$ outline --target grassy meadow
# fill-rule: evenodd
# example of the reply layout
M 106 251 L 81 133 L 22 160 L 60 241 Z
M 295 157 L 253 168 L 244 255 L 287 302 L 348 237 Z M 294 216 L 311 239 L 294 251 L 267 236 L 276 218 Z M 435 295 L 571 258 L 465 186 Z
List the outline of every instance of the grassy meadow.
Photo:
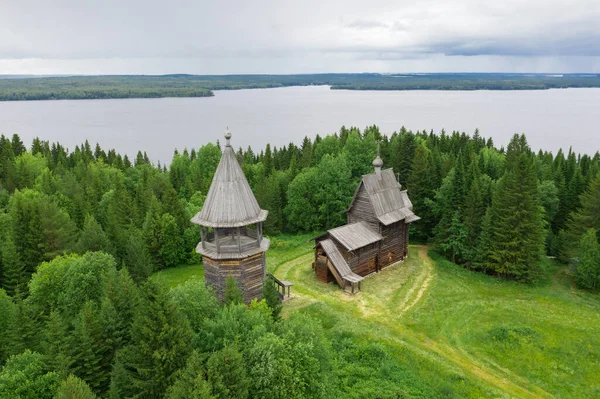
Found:
M 589 398 L 600 397 L 600 296 L 575 289 L 565 266 L 548 261 L 547 278 L 535 286 L 528 286 L 475 273 L 453 264 L 422 246 L 412 246 L 407 260 L 363 281 L 363 292 L 353 296 L 343 292 L 333 283 L 326 285 L 317 281 L 311 269 L 313 243 L 308 236 L 274 236 L 268 255 L 268 271 L 281 279 L 293 281 L 292 299 L 284 303 L 284 316 L 296 312 L 307 313 L 320 321 L 338 353 L 352 364 L 352 369 L 338 370 L 345 389 L 339 397 L 439 398 Z M 160 271 L 152 277 L 171 287 L 187 280 L 202 278 L 202 266 L 198 265 Z

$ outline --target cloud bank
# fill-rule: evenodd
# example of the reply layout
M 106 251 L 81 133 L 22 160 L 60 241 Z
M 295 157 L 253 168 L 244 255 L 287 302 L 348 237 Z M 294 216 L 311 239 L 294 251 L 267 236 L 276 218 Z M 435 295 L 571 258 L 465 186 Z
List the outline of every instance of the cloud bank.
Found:
M 374 1 L 233 1 L 156 1 L 152 0 L 104 1 L 57 0 L 53 1 L 19 0 L 0 4 L 0 73 L 14 74 L 33 73 L 201 73 L 305 73 L 328 72 L 441 72 L 464 71 L 515 72 L 600 72 L 600 9 L 596 0 L 546 1 L 535 0 L 521 1 L 485 2 L 470 0 Z

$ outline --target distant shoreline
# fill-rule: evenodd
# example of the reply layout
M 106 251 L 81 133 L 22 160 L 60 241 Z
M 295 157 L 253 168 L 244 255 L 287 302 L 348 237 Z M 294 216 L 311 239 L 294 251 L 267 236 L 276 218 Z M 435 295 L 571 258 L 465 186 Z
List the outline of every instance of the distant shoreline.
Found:
M 459 91 L 493 90 L 502 91 L 529 90 L 543 90 L 565 88 L 600 88 L 600 74 L 545 74 L 459 73 L 424 74 L 320 74 L 298 75 L 162 75 L 158 76 L 138 75 L 19 77 L 3 76 L 0 80 L 0 101 L 63 100 L 103 99 L 212 97 L 215 90 L 232 90 L 308 86 L 329 86 L 331 90 L 407 91 L 424 90 Z

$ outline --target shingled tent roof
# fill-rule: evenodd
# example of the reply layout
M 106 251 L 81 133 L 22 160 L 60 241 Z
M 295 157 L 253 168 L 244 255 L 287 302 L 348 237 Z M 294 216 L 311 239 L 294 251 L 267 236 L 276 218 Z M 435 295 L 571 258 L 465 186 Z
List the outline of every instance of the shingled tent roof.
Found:
M 229 141 L 231 134 L 228 130 L 225 136 L 226 142 L 221 159 L 216 171 L 205 201 L 202 210 L 190 220 L 194 223 L 209 227 L 238 227 L 265 221 L 268 213 L 266 210 L 261 210 L 241 168 Z
M 356 190 L 348 211 L 352 208 L 359 192 L 362 186 L 366 190 L 378 220 L 385 225 L 388 225 L 403 220 L 408 223 L 421 219 L 412 212 L 412 204 L 408 198 L 406 190 L 402 191 L 401 186 L 395 178 L 392 169 L 384 169 L 379 174 L 375 173 L 364 175 L 359 185 Z

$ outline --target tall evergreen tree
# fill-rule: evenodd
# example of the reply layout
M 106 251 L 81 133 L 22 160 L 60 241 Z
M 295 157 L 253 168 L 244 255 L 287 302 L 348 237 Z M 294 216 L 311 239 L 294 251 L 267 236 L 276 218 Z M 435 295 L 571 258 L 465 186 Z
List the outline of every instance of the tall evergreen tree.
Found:
M 180 370 L 175 381 L 168 389 L 165 397 L 168 399 L 216 399 L 212 394 L 211 384 L 206 379 L 204 367 L 203 355 L 195 350 L 190 357 L 184 369 Z
M 244 359 L 237 349 L 233 346 L 226 346 L 226 347 L 212 354 L 207 362 L 207 367 L 208 381 L 210 382 L 214 396 L 219 399 L 244 399 L 248 397 L 249 382 L 244 365 Z
M 69 375 L 66 379 L 62 381 L 53 399 L 96 399 L 97 397 L 93 392 L 89 386 L 82 380 L 73 375 Z
M 132 327 L 132 343 L 118 353 L 113 373 L 111 388 L 111 396 L 127 398 L 132 397 L 139 397 L 156 398 L 163 397 L 167 389 L 175 381 L 175 372 L 184 366 L 191 351 L 190 343 L 191 339 L 191 331 L 187 320 L 181 316 L 175 304 L 171 302 L 157 283 L 147 282 L 143 286 L 140 306 L 136 313 Z
M 596 289 L 600 288 L 600 244 L 598 243 L 597 234 L 594 229 L 590 229 L 585 233 L 583 234 L 579 242 L 578 255 L 576 265 L 576 281 L 578 286 L 588 289 Z
M 488 250 L 487 263 L 489 268 L 501 276 L 527 282 L 534 281 L 539 275 L 544 245 L 544 234 L 541 209 L 537 196 L 537 180 L 533 166 L 530 150 L 524 135 L 514 135 L 507 148 L 506 172 L 500 181 L 492 202 L 490 213 L 490 246 Z
M 566 227 L 566 239 L 563 245 L 563 250 L 560 257 L 565 261 L 569 261 L 575 254 L 577 247 L 582 236 L 588 229 L 593 229 L 600 232 L 600 172 L 590 183 L 587 189 L 580 197 L 581 207 L 578 211 L 571 215 Z
M 407 186 L 413 206 L 413 210 L 415 214 L 420 216 L 421 220 L 413 237 L 420 240 L 427 240 L 433 235 L 434 221 L 435 220 L 430 203 L 434 196 L 434 192 L 435 188 L 432 180 L 433 168 L 431 154 L 425 143 L 421 143 L 416 148 L 411 167 L 411 173 L 407 182 Z
M 83 380 L 97 393 L 103 393 L 108 387 L 109 370 L 103 369 L 106 364 L 104 360 L 110 353 L 103 336 L 102 330 L 97 313 L 92 302 L 86 302 L 83 306 L 74 324 L 73 337 L 70 348 L 70 356 L 73 360 L 72 370 L 74 374 Z
M 225 304 L 229 305 L 234 304 L 239 304 L 243 303 L 243 296 L 238 284 L 236 280 L 231 276 L 227 276 L 225 283 L 224 296 L 224 300 Z

